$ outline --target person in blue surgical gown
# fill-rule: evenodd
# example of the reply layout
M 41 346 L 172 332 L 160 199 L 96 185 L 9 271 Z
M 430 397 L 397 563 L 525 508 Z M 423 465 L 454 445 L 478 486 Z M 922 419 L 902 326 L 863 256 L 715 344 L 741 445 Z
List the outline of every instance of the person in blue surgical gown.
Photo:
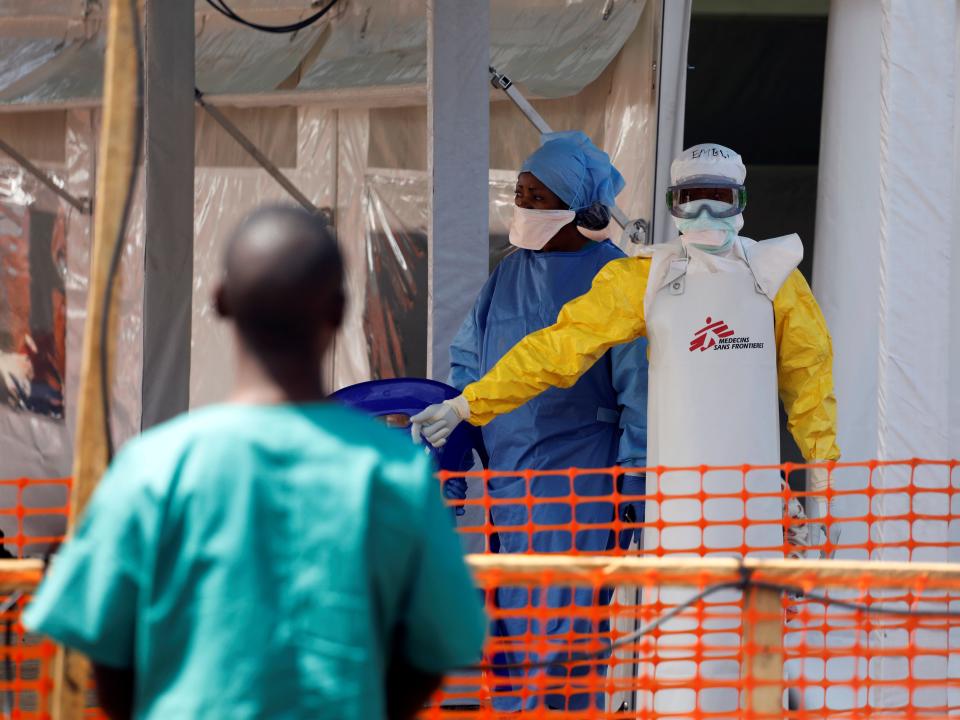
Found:
M 460 389 L 482 377 L 512 346 L 528 334 L 553 324 L 564 304 L 588 291 L 595 275 L 606 263 L 625 256 L 608 238 L 609 209 L 625 182 L 607 158 L 581 131 L 544 135 L 542 146 L 524 162 L 516 184 L 515 213 L 509 240 L 517 249 L 500 263 L 486 283 L 451 347 L 451 384 Z M 645 339 L 613 348 L 569 389 L 554 388 L 482 428 L 492 470 L 561 470 L 569 468 L 644 467 L 646 455 L 647 364 Z M 529 495 L 537 499 L 532 509 L 532 534 L 527 527 L 527 504 L 495 504 L 490 510 L 500 552 L 602 552 L 628 548 L 633 531 L 628 529 L 615 539 L 610 529 L 616 513 L 627 524 L 643 521 L 643 500 L 615 502 L 612 474 L 579 474 L 572 483 L 564 473 L 530 479 Z M 520 616 L 497 620 L 492 631 L 500 648 L 493 661 L 501 666 L 546 659 L 568 660 L 607 629 L 585 618 L 573 619 L 576 606 L 589 607 L 609 602 L 609 591 L 599 597 L 588 589 L 555 588 L 548 591 L 547 604 L 553 608 L 571 608 L 564 619 L 553 617 L 546 623 Z M 580 710 L 602 702 L 602 679 L 589 666 L 556 664 L 545 671 L 503 667 L 497 673 L 514 679 L 499 686 L 493 703 L 498 711 L 529 709 L 541 703 L 555 709 Z M 491 477 L 487 490 L 494 499 L 524 498 L 529 494 L 523 477 Z M 511 609 L 542 605 L 542 598 L 521 588 L 499 589 L 496 604 Z M 508 651 L 511 639 L 521 643 L 527 631 L 547 636 L 549 658 Z M 644 494 L 643 476 L 629 475 L 616 481 L 625 498 Z M 448 497 L 465 497 L 465 485 L 445 488 Z M 574 517 L 578 526 L 575 535 L 570 529 Z

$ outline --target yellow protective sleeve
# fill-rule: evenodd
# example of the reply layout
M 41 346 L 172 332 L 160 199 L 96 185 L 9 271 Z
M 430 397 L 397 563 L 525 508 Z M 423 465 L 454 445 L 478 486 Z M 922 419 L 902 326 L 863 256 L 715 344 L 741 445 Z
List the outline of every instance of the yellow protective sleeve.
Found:
M 645 334 L 644 299 L 650 267 L 650 258 L 624 258 L 609 263 L 596 275 L 588 292 L 564 305 L 555 324 L 527 336 L 520 341 L 483 377 L 465 388 L 463 394 L 470 404 L 470 422 L 475 425 L 485 425 L 493 419 L 520 406 L 550 387 L 570 388 L 611 346 L 631 341 Z
M 837 430 L 837 413 L 832 370 L 833 354 L 831 339 L 824 317 L 805 279 L 799 271 L 795 270 L 780 289 L 774 300 L 775 335 L 777 343 L 779 392 L 788 418 L 788 427 L 805 459 L 809 461 L 838 459 L 841 454 L 836 442 Z

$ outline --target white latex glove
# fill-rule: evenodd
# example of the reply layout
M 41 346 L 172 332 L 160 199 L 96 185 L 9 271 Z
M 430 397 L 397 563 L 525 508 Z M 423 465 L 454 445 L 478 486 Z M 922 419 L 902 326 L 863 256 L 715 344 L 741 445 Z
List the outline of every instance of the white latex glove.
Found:
M 827 468 L 821 467 L 815 467 L 808 470 L 808 484 L 809 492 L 813 494 L 813 504 L 811 515 L 812 519 L 821 520 L 816 526 L 820 528 L 821 536 L 817 544 L 823 546 L 827 544 L 828 537 L 827 532 L 830 527 L 830 542 L 835 546 L 839 539 L 839 526 L 833 511 L 833 501 L 828 502 L 827 491 L 834 486 L 833 474 L 828 472 Z M 830 518 L 829 526 L 825 521 Z M 816 461 L 820 463 L 826 461 Z
M 788 501 L 784 503 L 783 511 L 785 516 L 796 522 L 788 525 L 786 534 L 787 544 L 791 547 L 788 556 L 795 559 L 804 558 L 806 554 L 806 550 L 810 545 L 810 525 L 801 521 L 806 520 L 806 514 L 800 501 L 795 497 L 791 495 Z M 782 488 L 786 491 L 786 482 L 782 480 Z
M 832 486 L 832 476 L 829 475 L 827 469 L 823 467 L 815 467 L 808 470 L 808 485 L 809 491 L 815 495 L 815 498 L 820 506 L 825 508 L 827 499 L 826 494 L 827 490 Z
M 469 418 L 470 414 L 469 402 L 461 395 L 442 403 L 431 405 L 418 414 L 411 417 L 411 435 L 415 443 L 421 443 L 421 436 L 432 446 L 438 448 L 444 445 L 448 437 L 461 422 Z
M 3 382 L 7 390 L 13 397 L 18 398 L 22 392 L 29 393 L 31 381 L 33 377 L 33 367 L 29 358 L 21 354 L 0 352 L 0 378 Z

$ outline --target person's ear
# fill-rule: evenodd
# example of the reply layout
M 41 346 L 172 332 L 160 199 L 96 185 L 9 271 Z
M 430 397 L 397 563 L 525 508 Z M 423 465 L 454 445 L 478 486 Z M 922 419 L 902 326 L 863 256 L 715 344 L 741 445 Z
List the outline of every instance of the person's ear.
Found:
M 223 283 L 217 283 L 213 292 L 213 301 L 214 307 L 218 316 L 224 319 L 231 318 L 231 310 L 227 301 L 225 289 Z

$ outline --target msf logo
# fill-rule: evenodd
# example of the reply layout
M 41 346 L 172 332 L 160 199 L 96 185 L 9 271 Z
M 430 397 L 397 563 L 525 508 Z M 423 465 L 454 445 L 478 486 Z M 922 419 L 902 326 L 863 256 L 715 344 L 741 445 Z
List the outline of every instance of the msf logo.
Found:
M 714 322 L 710 316 L 705 319 L 706 325 L 695 333 L 694 338 L 691 342 L 688 351 L 693 352 L 699 349 L 702 352 L 707 350 L 716 346 L 718 340 L 730 337 L 735 334 L 723 320 Z

